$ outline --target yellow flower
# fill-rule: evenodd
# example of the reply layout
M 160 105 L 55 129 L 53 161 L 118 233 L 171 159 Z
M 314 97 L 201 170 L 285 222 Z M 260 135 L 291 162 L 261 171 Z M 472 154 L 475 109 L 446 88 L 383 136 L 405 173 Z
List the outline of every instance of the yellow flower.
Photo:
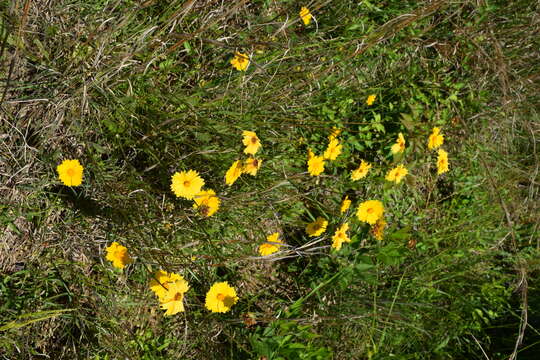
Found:
M 160 299 L 165 297 L 171 285 L 172 284 L 178 281 L 182 281 L 185 279 L 181 275 L 174 273 L 168 273 L 162 270 L 158 270 L 153 276 L 149 284 L 150 288 L 155 294 Z
M 184 294 L 189 290 L 189 286 L 187 281 L 182 278 L 171 283 L 168 288 L 165 292 L 163 296 L 159 299 L 161 308 L 166 310 L 165 315 L 173 315 L 179 312 L 184 312 L 184 306 L 183 302 Z
M 128 264 L 134 262 L 129 255 L 127 248 L 123 246 L 116 242 L 113 242 L 110 246 L 106 248 L 107 254 L 106 259 L 112 262 L 114 267 L 122 269 Z
M 342 130 L 336 127 L 332 127 L 332 129 L 330 135 L 328 136 L 328 140 L 331 141 L 336 138 L 338 137 Z
M 325 163 L 323 157 L 321 156 L 314 156 L 308 160 L 308 170 L 311 176 L 317 176 L 324 172 L 324 167 Z
M 372 225 L 375 224 L 378 219 L 383 217 L 384 209 L 382 202 L 377 200 L 367 200 L 369 201 L 362 202 L 359 207 L 357 211 L 357 216 L 360 221 L 366 222 Z
M 340 211 L 342 214 L 346 212 L 349 208 L 352 202 L 351 199 L 350 201 L 347 194 L 346 196 L 343 200 L 341 204 Z
M 333 138 L 335 139 L 330 140 L 330 141 L 326 150 L 323 155 L 324 159 L 327 160 L 335 160 L 342 150 L 342 146 L 337 139 Z
M 235 56 L 231 59 L 230 63 L 236 70 L 241 71 L 246 71 L 250 62 L 249 59 L 248 55 L 235 51 Z
M 243 173 L 249 174 L 253 176 L 257 174 L 258 169 L 260 168 L 262 164 L 262 160 L 249 157 L 246 161 L 245 159 L 245 164 L 243 169 Z
M 370 106 L 375 102 L 376 96 L 375 94 L 372 94 L 368 96 L 366 100 L 366 104 L 369 106 Z
M 354 181 L 364 178 L 367 174 L 372 165 L 363 160 L 362 160 L 360 165 L 357 169 L 352 171 L 351 175 L 351 179 Z
M 380 220 L 379 218 L 373 226 L 372 224 L 371 233 L 376 239 L 380 241 L 383 239 L 384 229 L 385 228 L 387 224 L 385 220 L 381 217 Z
M 434 127 L 428 139 L 428 148 L 431 149 L 435 149 L 439 147 L 443 144 L 444 140 L 444 135 L 440 134 L 440 130 L 438 127 Z
M 83 177 L 83 173 L 84 169 L 78 160 L 64 160 L 61 164 L 57 166 L 57 171 L 60 179 L 64 185 L 69 186 L 77 186 L 81 185 Z
M 220 203 L 220 199 L 216 195 L 216 194 L 213 190 L 209 189 L 210 190 L 204 190 L 197 194 L 194 198 L 194 203 L 193 207 L 198 210 L 201 215 L 208 217 L 212 216 L 219 209 Z
M 340 228 L 338 228 L 332 237 L 332 248 L 337 249 L 335 250 L 340 250 L 343 242 L 349 242 L 351 241 L 346 232 L 347 232 L 349 228 L 349 224 L 347 223 L 343 223 Z
M 395 144 L 393 145 L 392 146 L 391 150 L 393 154 L 395 154 L 403 152 L 405 148 L 405 141 L 404 137 L 402 133 L 399 133 Z
M 247 147 L 244 149 L 244 153 L 254 155 L 259 149 L 262 145 L 261 145 L 260 141 L 255 132 L 249 131 L 243 131 L 242 136 L 243 134 L 243 144 Z
M 437 166 L 438 170 L 437 172 L 439 175 L 448 171 L 449 169 L 448 153 L 444 150 L 439 148 L 438 153 Z
M 320 235 L 325 232 L 326 228 L 328 224 L 328 221 L 321 217 L 317 217 L 316 221 L 313 222 L 308 224 L 305 229 L 306 233 L 311 237 L 319 236 Z
M 279 238 L 279 234 L 277 232 L 267 236 L 267 242 L 266 242 L 259 246 L 258 251 L 261 256 L 266 256 L 274 253 L 277 252 L 283 243 Z
M 314 154 L 311 149 L 308 148 L 308 160 L 312 159 L 315 155 Z
M 213 312 L 223 313 L 228 312 L 231 308 L 239 299 L 234 288 L 230 286 L 227 282 L 217 282 L 219 283 L 214 283 L 206 295 L 205 305 L 207 309 Z
M 226 184 L 230 186 L 239 178 L 242 173 L 243 168 L 242 170 L 241 160 L 236 160 L 227 171 L 225 176 L 225 180 Z
M 177 197 L 183 197 L 189 200 L 192 200 L 196 194 L 200 192 L 205 183 L 204 179 L 199 176 L 198 172 L 193 170 L 186 171 L 176 172 L 172 177 L 171 189 Z
M 388 172 L 386 176 L 386 180 L 390 181 L 394 181 L 398 185 L 404 177 L 404 176 L 408 174 L 408 170 L 402 165 L 398 165 L 398 166 Z
M 309 25 L 309 24 L 311 20 L 312 16 L 308 8 L 306 7 L 302 7 L 299 13 L 299 15 L 305 25 Z

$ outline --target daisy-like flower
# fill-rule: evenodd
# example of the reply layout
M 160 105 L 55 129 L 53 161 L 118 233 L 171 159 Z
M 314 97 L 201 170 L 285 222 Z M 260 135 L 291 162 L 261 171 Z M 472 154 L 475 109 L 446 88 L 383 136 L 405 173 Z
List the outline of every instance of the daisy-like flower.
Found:
M 435 149 L 439 147 L 443 144 L 444 140 L 444 135 L 440 134 L 440 128 L 436 127 L 434 127 L 428 139 L 428 147 L 431 151 L 431 149 Z
M 439 175 L 444 173 L 448 171 L 449 169 L 448 153 L 444 150 L 440 149 L 438 150 L 437 167 L 438 168 L 437 172 Z
M 362 159 L 361 163 L 358 168 L 352 171 L 351 176 L 351 180 L 356 181 L 365 177 L 372 166 L 372 165 L 367 162 L 363 160 Z
M 311 176 L 318 176 L 322 173 L 324 172 L 324 168 L 325 162 L 322 156 L 312 156 L 308 161 L 308 170 Z
M 332 127 L 332 129 L 330 135 L 328 136 L 328 140 L 331 141 L 336 138 L 338 137 L 342 130 L 336 127 Z
M 57 172 L 62 183 L 67 186 L 77 186 L 81 185 L 83 178 L 83 173 L 84 169 L 78 160 L 64 160 L 61 164 L 57 166 Z
M 236 160 L 227 171 L 225 176 L 225 180 L 226 184 L 230 186 L 239 178 L 242 173 L 243 169 L 241 164 L 241 160 Z
M 242 136 L 243 134 L 243 144 L 247 147 L 244 149 L 244 153 L 254 155 L 259 149 L 262 146 L 260 141 L 255 132 L 249 131 L 243 131 Z
M 113 266 L 117 268 L 122 269 L 128 264 L 133 262 L 128 252 L 127 248 L 123 246 L 116 242 L 113 242 L 110 246 L 106 248 L 107 254 L 106 259 L 112 262 Z
M 319 236 L 320 235 L 325 232 L 326 229 L 328 224 L 328 221 L 321 217 L 317 217 L 317 219 L 313 222 L 308 224 L 305 229 L 306 233 L 311 237 Z
M 149 283 L 150 288 L 155 294 L 160 299 L 165 297 L 169 289 L 172 284 L 178 281 L 185 281 L 181 275 L 174 273 L 168 273 L 162 270 L 158 270 L 153 276 Z
M 332 248 L 337 249 L 335 250 L 340 250 L 343 242 L 351 242 L 350 238 L 348 237 L 347 232 L 349 228 L 349 224 L 348 223 L 344 223 L 338 228 L 332 237 Z
M 326 150 L 323 155 L 324 159 L 327 160 L 335 160 L 342 150 L 342 146 L 337 139 L 333 138 L 335 139 L 330 140 L 330 141 Z
M 207 309 L 213 312 L 224 313 L 230 311 L 231 308 L 239 299 L 234 288 L 230 286 L 227 282 L 218 282 L 213 284 L 206 295 L 205 304 Z
M 399 184 L 404 177 L 404 176 L 408 174 L 408 170 L 402 165 L 401 164 L 396 167 L 395 168 L 390 170 L 385 177 L 387 181 L 392 181 L 396 183 L 397 184 Z
M 250 157 L 246 160 L 245 161 L 243 171 L 245 173 L 254 176 L 256 175 L 258 170 L 261 166 L 262 165 L 262 161 L 263 160 Z
M 359 220 L 368 223 L 372 225 L 375 224 L 378 219 L 382 218 L 384 211 L 384 207 L 381 201 L 377 200 L 367 200 L 369 201 L 362 202 L 359 206 L 357 212 L 357 216 Z
M 220 199 L 216 195 L 216 194 L 213 190 L 209 189 L 210 190 L 204 190 L 197 194 L 194 198 L 194 203 L 193 207 L 198 210 L 200 214 L 206 217 L 210 217 L 219 209 L 220 203 Z
M 299 13 L 299 15 L 305 25 L 309 25 L 310 21 L 311 21 L 312 15 L 307 7 L 302 7 Z
M 250 62 L 249 60 L 249 56 L 246 54 L 241 53 L 237 51 L 236 51 L 234 56 L 233 59 L 231 59 L 230 63 L 236 70 L 241 71 L 246 71 Z
M 340 209 L 340 213 L 342 214 L 346 212 L 349 208 L 352 202 L 353 201 L 349 200 L 348 195 L 346 195 L 341 204 Z
M 369 106 L 370 106 L 374 103 L 376 99 L 376 95 L 374 94 L 372 94 L 368 96 L 366 100 L 366 104 Z
M 266 256 L 274 253 L 278 251 L 283 243 L 279 238 L 279 232 L 278 234 L 277 232 L 267 236 L 267 242 L 266 242 L 259 246 L 258 251 L 261 256 Z
M 395 154 L 403 152 L 405 149 L 405 141 L 404 137 L 402 133 L 399 133 L 396 142 L 391 148 L 392 153 Z
M 385 220 L 382 217 L 378 219 L 374 225 L 372 225 L 370 232 L 377 240 L 381 241 L 383 238 L 384 230 L 387 224 Z
M 205 183 L 204 179 L 199 176 L 198 172 L 193 170 L 178 172 L 172 175 L 171 189 L 176 196 L 185 198 L 189 200 L 192 200 L 196 194 L 200 192 Z
M 184 305 L 183 303 L 184 295 L 189 289 L 189 285 L 187 281 L 183 279 L 174 281 L 170 284 L 167 290 L 164 294 L 160 299 L 160 305 L 162 309 L 166 310 L 165 315 L 168 316 L 173 315 L 179 312 L 184 312 Z

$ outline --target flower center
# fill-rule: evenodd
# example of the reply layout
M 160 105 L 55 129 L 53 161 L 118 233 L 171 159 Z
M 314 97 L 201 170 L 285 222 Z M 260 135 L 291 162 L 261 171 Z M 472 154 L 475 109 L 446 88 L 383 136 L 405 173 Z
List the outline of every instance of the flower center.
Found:
M 182 300 L 182 293 L 178 292 L 174 295 L 174 301 L 177 301 Z
M 253 168 L 254 167 L 258 167 L 258 160 L 256 159 L 254 159 L 252 163 Z
M 220 293 L 216 296 L 219 301 L 224 301 L 226 297 L 227 296 L 221 293 Z
M 183 182 L 183 184 L 185 187 L 189 187 L 190 185 L 190 181 L 187 181 L 187 180 Z
M 67 171 L 67 175 L 71 177 L 73 177 L 75 174 L 75 170 L 73 168 L 69 168 Z
M 251 139 L 251 143 L 254 144 L 256 144 L 258 139 L 256 137 L 252 137 Z
M 374 209 L 372 208 L 368 208 L 367 211 L 368 214 L 370 214 L 374 212 Z

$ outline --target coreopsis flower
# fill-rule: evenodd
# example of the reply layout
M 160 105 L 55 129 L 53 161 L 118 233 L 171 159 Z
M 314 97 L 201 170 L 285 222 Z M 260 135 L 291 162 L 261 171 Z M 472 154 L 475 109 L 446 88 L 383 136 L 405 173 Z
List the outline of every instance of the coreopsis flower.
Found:
M 324 168 L 325 162 L 322 156 L 314 156 L 308 160 L 308 170 L 311 176 L 317 176 L 324 172 Z
M 390 170 L 385 177 L 387 181 L 392 181 L 396 183 L 397 184 L 399 184 L 404 177 L 404 176 L 408 174 L 408 170 L 402 165 L 401 164 L 396 167 L 395 168 Z
M 308 155 L 308 160 L 312 159 L 315 155 L 314 154 L 311 149 L 308 148 L 308 152 L 307 157 Z
M 242 136 L 243 134 L 243 144 L 247 147 L 244 149 L 244 153 L 254 155 L 259 149 L 262 146 L 260 141 L 255 132 L 249 131 L 243 131 Z
M 372 94 L 368 96 L 366 100 L 366 104 L 369 106 L 370 106 L 374 103 L 376 99 L 376 95 L 374 94 Z
M 387 224 L 385 220 L 382 217 L 378 219 L 374 225 L 372 225 L 370 232 L 377 240 L 381 241 L 383 238 L 384 230 Z
M 189 200 L 192 200 L 196 194 L 200 192 L 205 183 L 204 179 L 199 176 L 198 172 L 193 170 L 178 172 L 172 175 L 171 189 L 176 196 L 185 198 Z
M 311 21 L 312 15 L 307 7 L 302 7 L 299 13 L 299 15 L 305 25 L 309 25 L 310 21 Z
M 182 278 L 173 282 L 169 284 L 168 289 L 164 292 L 163 296 L 159 298 L 161 308 L 166 310 L 165 315 L 168 316 L 184 311 L 184 303 L 183 305 L 184 294 L 189 290 L 189 286 L 187 281 Z
M 267 236 L 267 242 L 266 242 L 259 246 L 258 251 L 261 256 L 266 256 L 274 253 L 278 251 L 283 243 L 279 238 L 279 232 L 278 234 L 277 232 Z
M 342 150 L 342 146 L 337 139 L 333 138 L 335 139 L 330 140 L 330 141 L 326 150 L 323 155 L 324 160 L 335 160 Z
M 64 160 L 61 164 L 57 166 L 57 172 L 62 183 L 67 186 L 77 186 L 81 185 L 83 178 L 83 173 L 84 169 L 78 160 Z
M 212 216 L 219 208 L 221 200 L 216 196 L 216 194 L 213 190 L 209 189 L 210 190 L 204 190 L 197 194 L 194 198 L 194 203 L 193 207 L 198 210 L 200 214 L 206 217 Z
M 149 283 L 150 288 L 155 294 L 160 299 L 164 297 L 172 284 L 178 281 L 185 281 L 181 275 L 174 273 L 168 273 L 162 270 L 158 270 L 153 276 Z
M 404 137 L 402 133 L 399 133 L 396 142 L 391 148 L 392 153 L 395 154 L 403 152 L 405 149 L 405 141 Z
M 225 181 L 227 185 L 231 186 L 240 176 L 242 174 L 243 168 L 241 164 L 241 160 L 236 160 L 227 171 L 225 177 Z
M 444 140 L 444 135 L 440 134 L 440 128 L 436 127 L 434 127 L 428 139 L 428 147 L 431 151 L 431 149 L 435 149 L 439 147 L 443 144 Z
M 251 157 L 246 160 L 245 161 L 243 169 L 243 172 L 250 175 L 254 176 L 256 175 L 258 170 L 261 166 L 262 164 L 262 160 L 260 159 L 256 159 Z
M 349 228 L 349 224 L 348 223 L 344 223 L 337 229 L 332 237 L 332 248 L 337 249 L 335 250 L 340 250 L 343 242 L 349 242 L 352 240 L 348 237 L 347 232 Z
M 249 60 L 249 56 L 246 54 L 241 53 L 237 51 L 236 51 L 234 56 L 231 60 L 230 62 L 231 64 L 236 70 L 241 71 L 246 71 L 250 62 Z
M 237 302 L 239 298 L 237 296 L 235 289 L 226 282 L 217 282 L 219 283 L 214 283 L 206 295 L 205 304 L 207 309 L 213 312 L 224 313 L 230 311 L 231 307 Z
M 337 138 L 341 132 L 342 130 L 336 127 L 332 127 L 332 129 L 329 136 L 328 135 L 328 140 L 331 141 Z
M 353 201 L 349 200 L 348 195 L 346 195 L 341 204 L 340 209 L 340 213 L 342 214 L 346 212 L 349 208 L 352 202 Z
M 321 217 L 317 217 L 317 219 L 313 222 L 308 224 L 305 229 L 306 233 L 311 237 L 319 236 L 320 235 L 325 232 L 326 229 L 328 224 L 328 221 Z
M 361 163 L 358 168 L 352 171 L 351 175 L 351 179 L 354 181 L 364 178 L 367 174 L 372 165 L 367 162 L 363 160 L 362 159 Z
M 113 266 L 117 268 L 122 269 L 128 264 L 133 262 L 128 252 L 127 248 L 123 246 L 116 242 L 113 242 L 110 246 L 106 248 L 107 254 L 106 259 L 112 262 Z
M 369 201 L 362 202 L 359 206 L 357 212 L 357 216 L 359 220 L 368 223 L 372 225 L 375 224 L 378 219 L 382 218 L 384 211 L 384 207 L 381 201 L 377 200 L 367 200 Z
M 438 152 L 437 165 L 437 172 L 439 175 L 448 171 L 449 169 L 448 153 L 444 150 L 439 148 Z

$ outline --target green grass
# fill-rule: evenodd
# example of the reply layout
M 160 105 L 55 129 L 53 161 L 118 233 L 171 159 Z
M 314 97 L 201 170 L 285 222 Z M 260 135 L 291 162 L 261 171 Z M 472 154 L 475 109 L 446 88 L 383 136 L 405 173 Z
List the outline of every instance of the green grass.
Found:
M 46 358 L 65 359 L 515 359 L 534 359 L 540 344 L 538 233 L 538 107 L 538 5 L 527 1 L 318 1 L 303 3 L 292 1 L 58 1 L 42 6 L 20 0 L 0 3 L 0 71 L 2 103 L 0 117 L 0 355 L 9 359 Z M 222 200 L 217 214 L 205 219 L 192 210 L 192 202 L 175 197 L 169 188 L 173 172 L 196 169 Z M 148 284 L 158 268 L 184 275 L 192 288 L 185 294 L 185 312 L 166 318 Z M 242 130 L 256 131 L 263 145 L 258 156 L 264 161 L 256 177 L 244 175 L 232 186 L 225 185 L 224 174 L 234 161 L 243 157 Z M 342 128 L 343 153 L 317 178 L 309 176 L 306 165 L 308 148 L 322 155 L 332 127 Z M 354 213 L 359 203 L 371 198 L 383 201 L 388 224 L 383 241 L 376 241 Z M 216 281 L 227 281 L 236 288 L 240 299 L 228 314 L 211 314 L 204 305 L 206 291 Z M 79 159 L 85 168 L 83 186 L 68 189 L 59 182 L 55 168 L 63 159 Z M 442 128 L 451 171 L 437 177 L 436 152 L 426 149 L 427 137 L 435 125 Z M 258 258 L 256 249 L 272 232 L 279 232 L 288 246 L 277 260 Z M 136 261 L 121 272 L 105 259 L 105 248 L 115 241 L 127 247 Z M 342 222 L 349 221 L 351 241 L 338 252 L 330 250 L 331 235 Z M 329 221 L 328 230 L 315 241 L 303 232 L 306 225 L 320 215 Z M 410 172 L 398 186 L 385 181 L 385 172 L 402 162 Z M 251 54 L 251 63 L 246 73 L 234 70 L 229 63 L 236 50 Z M 350 173 L 363 158 L 374 165 L 367 178 L 352 183 Z M 389 149 L 401 131 L 407 140 L 405 155 L 393 156 Z M 308 6 L 317 20 L 305 27 L 297 16 L 301 6 Z M 354 204 L 344 216 L 338 209 L 346 193 Z M 372 107 L 364 103 L 370 93 L 378 96 Z

